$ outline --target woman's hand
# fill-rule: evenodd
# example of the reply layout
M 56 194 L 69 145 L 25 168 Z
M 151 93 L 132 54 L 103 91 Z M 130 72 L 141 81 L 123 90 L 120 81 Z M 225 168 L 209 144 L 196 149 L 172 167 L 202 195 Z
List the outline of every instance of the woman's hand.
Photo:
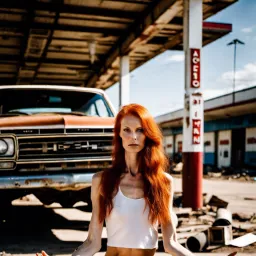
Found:
M 41 256 L 39 255 L 45 256 L 49 256 L 46 252 L 42 250 L 41 253 L 36 253 L 37 256 Z

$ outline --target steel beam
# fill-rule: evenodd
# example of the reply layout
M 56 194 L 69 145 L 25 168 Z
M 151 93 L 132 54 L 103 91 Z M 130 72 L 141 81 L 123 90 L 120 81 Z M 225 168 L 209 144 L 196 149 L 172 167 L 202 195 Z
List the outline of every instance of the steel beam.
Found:
M 150 3 L 150 0 L 118 0 L 117 2 L 127 3 L 134 4 L 142 5 L 146 5 Z M 103 0 L 106 2 L 108 1 L 113 2 L 113 0 Z
M 17 73 L 16 77 L 17 79 L 16 83 L 18 83 L 19 79 L 19 74 L 20 68 L 24 66 L 25 62 L 24 63 L 26 48 L 27 50 L 28 41 L 30 30 L 30 26 L 33 22 L 35 13 L 34 12 L 33 4 L 34 2 L 30 0 L 26 2 L 30 4 L 29 5 L 27 9 L 27 14 L 24 21 L 23 20 L 23 24 L 22 28 L 24 29 L 23 32 L 23 37 L 21 40 L 20 48 L 20 52 L 19 61 L 17 67 Z
M 44 62 L 44 60 L 46 57 L 47 52 L 50 44 L 51 44 L 56 25 L 58 24 L 59 14 L 60 16 L 59 12 L 57 12 L 55 13 L 54 22 L 50 31 L 50 33 L 47 39 L 47 41 L 43 51 L 41 55 L 37 65 L 31 82 L 32 82 L 33 85 L 33 83 L 36 78 L 40 67 L 42 62 Z M 61 4 L 60 6 L 62 6 Z
M 56 64 L 71 65 L 88 66 L 92 65 L 90 61 L 86 61 L 74 59 L 70 60 L 66 59 L 46 58 L 45 58 L 43 63 L 48 64 Z M 11 61 L 15 61 L 15 62 L 19 61 L 19 57 L 18 55 L 14 55 L 0 54 L 0 59 L 1 63 L 5 63 Z M 37 63 L 39 60 L 39 58 L 27 57 L 29 58 L 25 58 L 24 62 Z M 93 66 L 98 68 L 99 63 L 95 62 Z
M 34 9 L 38 11 L 42 10 L 45 11 L 53 12 L 66 13 L 75 14 L 94 15 L 106 17 L 121 18 L 133 19 L 140 14 L 137 11 L 137 13 L 133 11 L 119 10 L 109 9 L 98 7 L 85 6 L 77 5 L 73 5 L 67 4 L 59 5 L 59 3 L 51 2 L 48 3 L 44 2 L 38 2 L 36 1 L 34 5 Z M 0 1 L 0 7 L 3 8 L 26 9 L 29 8 L 30 1 L 29 1 L 28 1 L 6 0 L 8 1 Z
M 125 33 L 125 29 L 113 28 L 92 27 L 88 26 L 84 26 L 66 25 L 56 24 L 55 26 L 55 30 L 65 31 L 74 32 L 84 32 L 97 33 L 101 33 L 108 36 L 112 35 L 115 36 L 119 36 Z M 5 28 L 15 28 L 24 29 L 22 26 L 22 22 L 0 20 L 0 27 Z M 52 28 L 52 24 L 35 22 L 29 27 L 32 29 L 44 29 L 49 30 Z
M 130 45 L 136 38 L 140 36 L 145 29 L 150 25 L 154 24 L 155 20 L 163 14 L 176 0 L 158 0 L 149 5 L 143 14 L 138 18 L 135 21 L 123 35 L 119 39 L 109 51 L 100 71 L 99 74 L 95 74 L 89 78 L 86 82 L 86 87 L 93 87 L 100 75 L 104 73 L 111 65 L 114 61 L 119 55 L 124 55 L 128 54 Z

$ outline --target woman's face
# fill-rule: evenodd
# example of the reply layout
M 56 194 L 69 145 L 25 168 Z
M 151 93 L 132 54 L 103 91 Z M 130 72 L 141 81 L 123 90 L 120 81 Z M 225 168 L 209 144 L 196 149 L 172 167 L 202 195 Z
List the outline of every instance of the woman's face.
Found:
M 140 118 L 130 115 L 126 115 L 121 121 L 120 134 L 119 134 L 122 139 L 122 144 L 126 152 L 133 153 L 137 153 L 141 151 L 144 148 L 145 144 L 146 137 L 143 130 Z

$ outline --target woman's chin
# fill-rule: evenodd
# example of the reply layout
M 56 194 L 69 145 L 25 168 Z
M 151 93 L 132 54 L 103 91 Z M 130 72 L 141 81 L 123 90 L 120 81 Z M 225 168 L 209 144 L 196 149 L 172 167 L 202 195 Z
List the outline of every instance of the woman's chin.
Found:
M 129 153 L 138 153 L 143 149 L 141 148 L 129 148 L 125 150 Z

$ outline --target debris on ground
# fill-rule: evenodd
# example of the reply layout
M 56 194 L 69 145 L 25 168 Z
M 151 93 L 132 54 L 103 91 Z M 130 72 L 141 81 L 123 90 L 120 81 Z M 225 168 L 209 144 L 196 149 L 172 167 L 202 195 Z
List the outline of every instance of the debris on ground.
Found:
M 172 171 L 175 173 L 181 173 L 183 168 L 183 164 L 184 163 L 181 162 L 177 163 L 177 164 L 173 166 Z
M 213 216 L 209 215 L 201 215 L 203 216 L 199 216 L 198 219 L 204 224 L 212 225 L 215 220 L 215 218 Z
M 253 215 L 251 214 L 239 212 L 237 213 L 233 213 L 232 217 L 234 217 L 232 218 L 238 220 L 242 222 L 246 221 L 250 221 L 252 219 Z
M 208 172 L 208 176 L 211 177 L 218 178 L 222 176 L 222 173 L 220 172 Z
M 224 208 L 219 208 L 218 211 L 217 209 L 216 218 L 213 224 L 213 226 L 228 226 L 232 224 L 232 213 L 228 210 Z
M 244 200 L 256 200 L 256 197 L 245 197 Z
M 182 207 L 182 193 L 180 192 L 174 192 L 173 201 L 173 203 L 174 207 Z
M 250 220 L 250 223 L 255 223 L 256 225 L 256 213 L 254 213 Z
M 242 236 L 238 238 L 232 240 L 229 244 L 235 246 L 240 247 L 244 247 L 256 242 L 256 235 L 253 234 L 253 233 L 249 233 L 247 234 Z
M 219 208 L 226 208 L 228 206 L 228 202 L 225 201 L 221 199 L 214 195 L 213 195 L 208 203 L 208 205 L 213 206 L 215 206 Z
M 178 218 L 177 235 L 178 241 L 192 251 L 197 252 L 201 251 L 210 252 L 221 252 L 226 250 L 229 251 L 230 255 L 235 255 L 237 251 L 241 252 L 240 249 L 236 249 L 232 245 L 231 241 L 236 243 L 236 239 L 242 237 L 241 239 L 247 238 L 246 234 L 252 234 L 256 232 L 256 214 L 240 212 L 231 213 L 227 208 L 229 202 L 226 201 L 214 195 L 210 196 L 210 201 L 206 202 L 207 194 L 204 194 L 204 206 L 199 210 L 195 211 L 190 208 L 182 208 L 182 193 L 177 191 L 174 195 L 174 210 Z M 256 243 L 252 242 L 246 248 L 250 253 L 256 247 Z M 244 200 L 254 200 L 254 198 L 249 197 Z M 253 242 L 252 236 L 250 238 Z M 181 207 L 177 207 L 178 204 Z M 241 250 L 244 250 L 244 246 Z
M 205 231 L 201 232 L 196 234 L 197 235 L 190 236 L 187 240 L 185 244 L 186 248 L 193 252 L 200 252 L 204 250 L 207 246 L 208 245 L 207 232 Z
M 228 255 L 226 256 L 234 256 L 238 253 L 237 252 L 233 252 Z

